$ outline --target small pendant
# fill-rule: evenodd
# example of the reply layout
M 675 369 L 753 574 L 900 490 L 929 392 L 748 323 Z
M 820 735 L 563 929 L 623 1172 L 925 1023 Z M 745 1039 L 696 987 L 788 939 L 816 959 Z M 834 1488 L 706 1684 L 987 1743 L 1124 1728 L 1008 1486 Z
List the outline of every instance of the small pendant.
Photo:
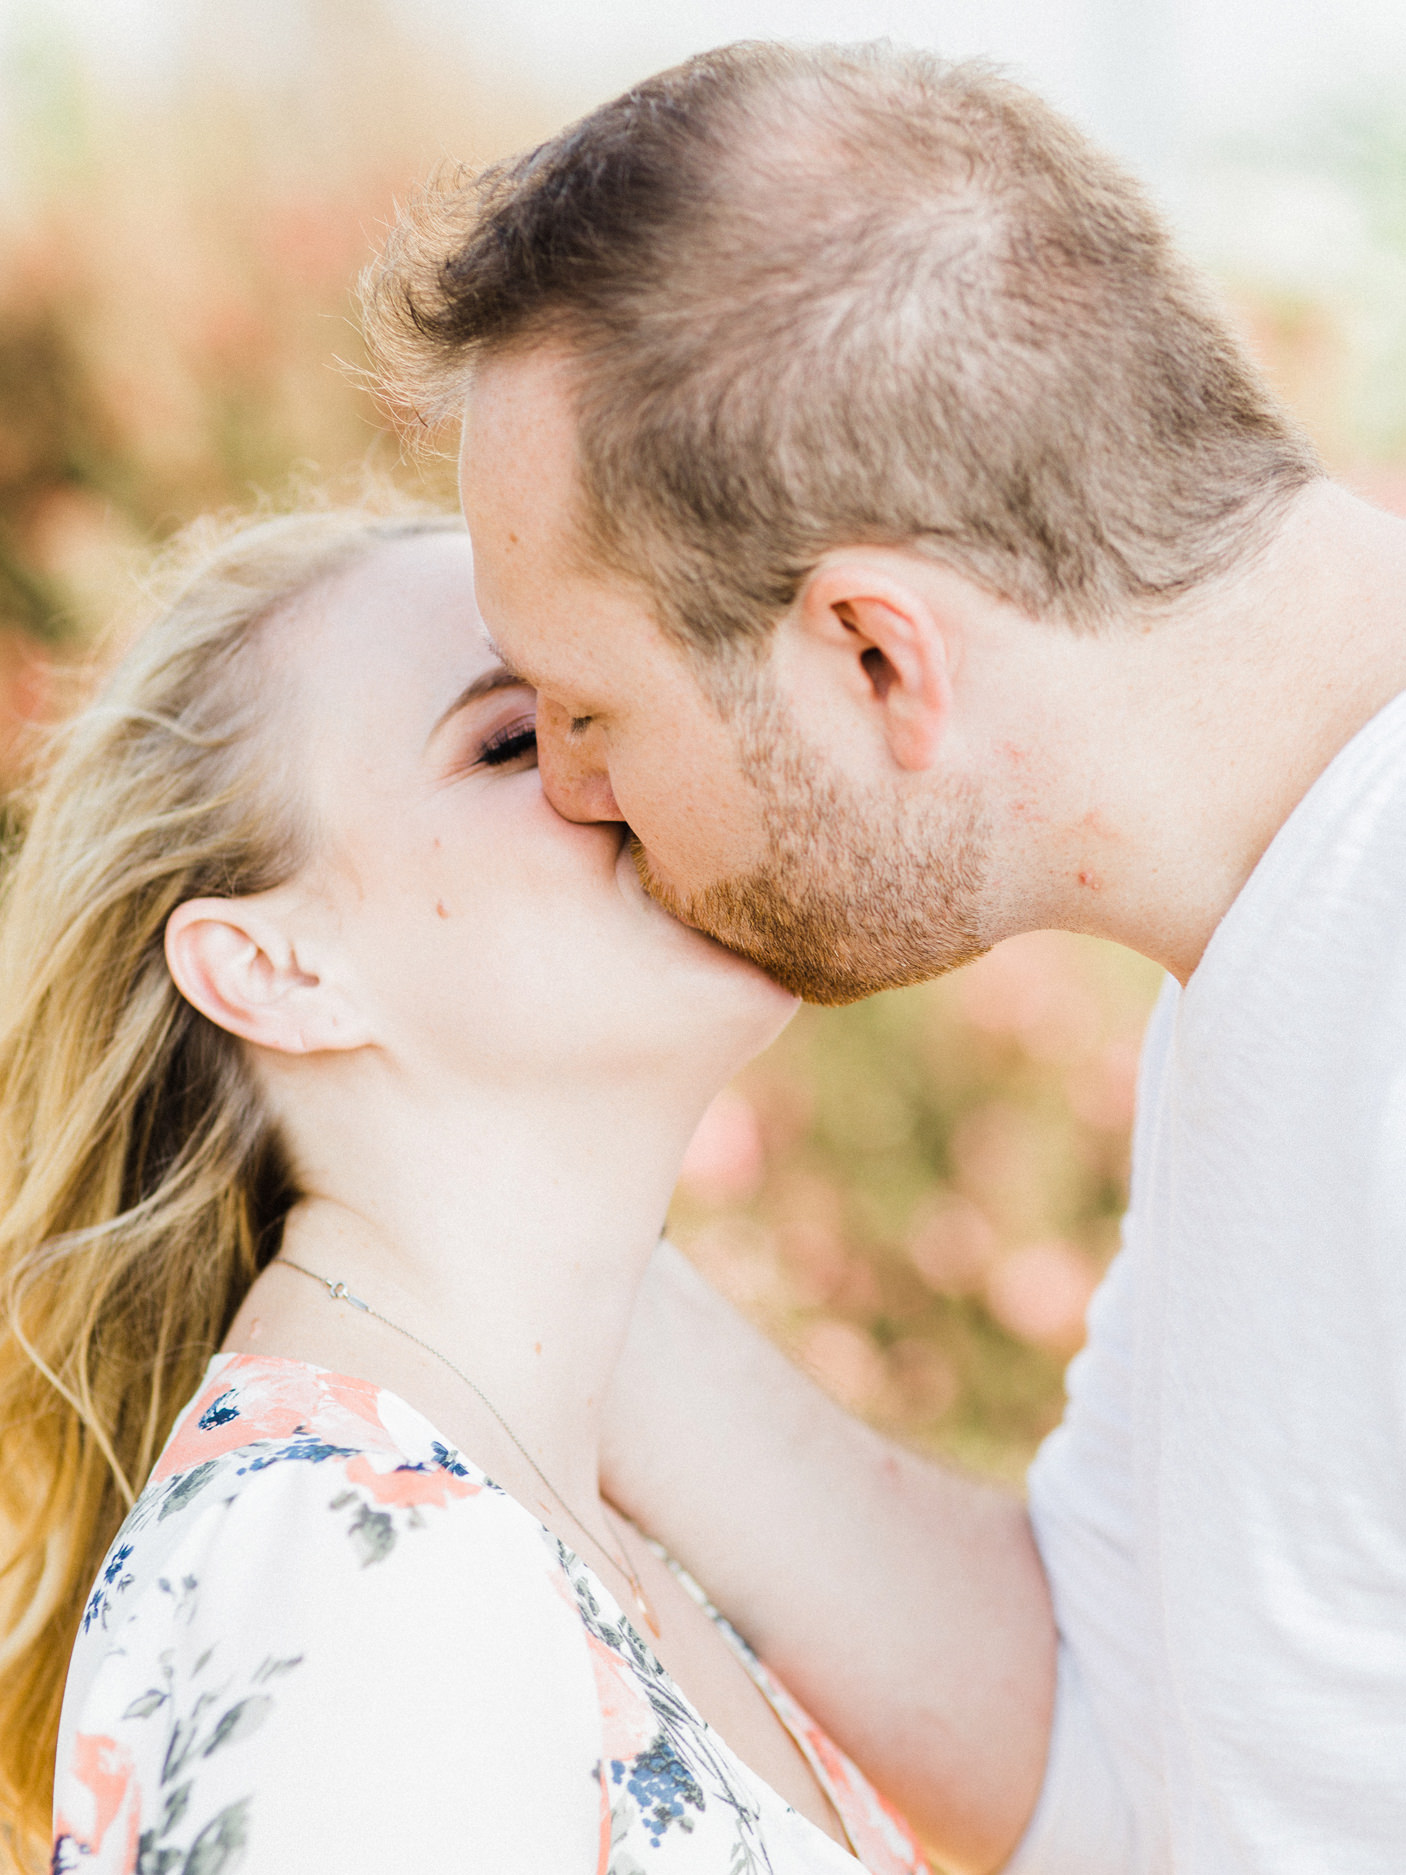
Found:
M 654 1637 L 659 1638 L 661 1634 L 660 1626 L 649 1603 L 640 1588 L 632 1585 L 633 1598 L 638 1610 Z

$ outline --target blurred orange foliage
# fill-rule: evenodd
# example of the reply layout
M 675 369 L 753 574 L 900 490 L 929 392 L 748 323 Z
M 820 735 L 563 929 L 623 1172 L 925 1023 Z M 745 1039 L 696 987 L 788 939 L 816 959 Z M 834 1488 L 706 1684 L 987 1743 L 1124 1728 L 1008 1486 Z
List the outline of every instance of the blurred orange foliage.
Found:
M 454 498 L 446 465 L 402 462 L 356 375 L 363 359 L 352 314 L 351 287 L 402 197 L 444 159 L 484 161 L 546 133 L 552 120 L 519 86 L 496 85 L 475 71 L 461 44 L 417 39 L 394 4 L 289 0 L 302 30 L 293 64 L 263 45 L 255 16 L 240 40 L 230 8 L 184 8 L 169 67 L 134 95 L 118 92 L 59 39 L 39 40 L 7 87 L 5 122 L 14 124 L 18 169 L 0 226 L 0 785 L 15 774 L 15 727 L 44 706 L 32 659 L 6 649 L 16 631 L 60 656 L 84 648 L 118 613 L 149 548 L 195 514 L 323 478 L 353 480 L 370 451 L 392 472 Z
M 1160 973 L 1142 960 L 1091 940 L 1042 932 L 1009 942 L 955 976 L 841 1011 L 804 1011 L 779 1043 L 713 1105 L 689 1151 L 671 1229 L 712 1280 L 763 1321 L 839 1399 L 911 1440 L 1016 1478 L 1060 1410 L 1062 1364 L 1081 1342 L 1087 1300 L 1115 1245 L 1125 1193 L 1138 1044 Z

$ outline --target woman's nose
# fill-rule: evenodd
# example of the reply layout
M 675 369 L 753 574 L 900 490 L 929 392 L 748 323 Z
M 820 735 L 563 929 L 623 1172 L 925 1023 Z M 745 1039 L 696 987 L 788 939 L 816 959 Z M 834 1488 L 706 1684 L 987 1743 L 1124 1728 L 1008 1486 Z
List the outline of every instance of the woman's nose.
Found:
M 544 791 L 555 810 L 565 818 L 577 822 L 624 821 L 624 816 L 616 801 L 607 768 L 599 753 L 599 738 L 588 730 L 584 735 L 571 735 L 569 712 L 539 696 L 536 725 L 539 768 Z

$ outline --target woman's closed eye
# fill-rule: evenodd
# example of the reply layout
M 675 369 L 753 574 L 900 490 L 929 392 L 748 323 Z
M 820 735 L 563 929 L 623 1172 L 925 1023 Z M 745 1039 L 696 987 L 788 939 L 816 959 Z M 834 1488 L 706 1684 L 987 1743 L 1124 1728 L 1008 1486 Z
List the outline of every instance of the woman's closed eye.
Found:
M 535 759 L 537 745 L 535 716 L 527 716 L 516 720 L 493 731 L 480 745 L 476 760 L 478 764 L 491 767 L 504 765 L 530 755 Z

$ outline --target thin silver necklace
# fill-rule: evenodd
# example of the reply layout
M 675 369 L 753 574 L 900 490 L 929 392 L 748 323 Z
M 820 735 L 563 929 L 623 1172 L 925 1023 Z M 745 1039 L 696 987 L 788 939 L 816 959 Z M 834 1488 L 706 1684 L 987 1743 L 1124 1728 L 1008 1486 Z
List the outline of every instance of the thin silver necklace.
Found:
M 582 1534 L 619 1570 L 629 1584 L 637 1609 L 656 1638 L 660 1635 L 660 1626 L 621 1541 L 619 1554 L 613 1552 L 570 1507 L 502 1414 L 474 1380 L 436 1348 L 353 1294 L 344 1282 L 326 1278 L 280 1253 L 273 1261 L 296 1271 L 325 1287 L 332 1301 L 345 1303 L 401 1335 L 435 1358 L 469 1388 L 494 1418 L 543 1485 Z

